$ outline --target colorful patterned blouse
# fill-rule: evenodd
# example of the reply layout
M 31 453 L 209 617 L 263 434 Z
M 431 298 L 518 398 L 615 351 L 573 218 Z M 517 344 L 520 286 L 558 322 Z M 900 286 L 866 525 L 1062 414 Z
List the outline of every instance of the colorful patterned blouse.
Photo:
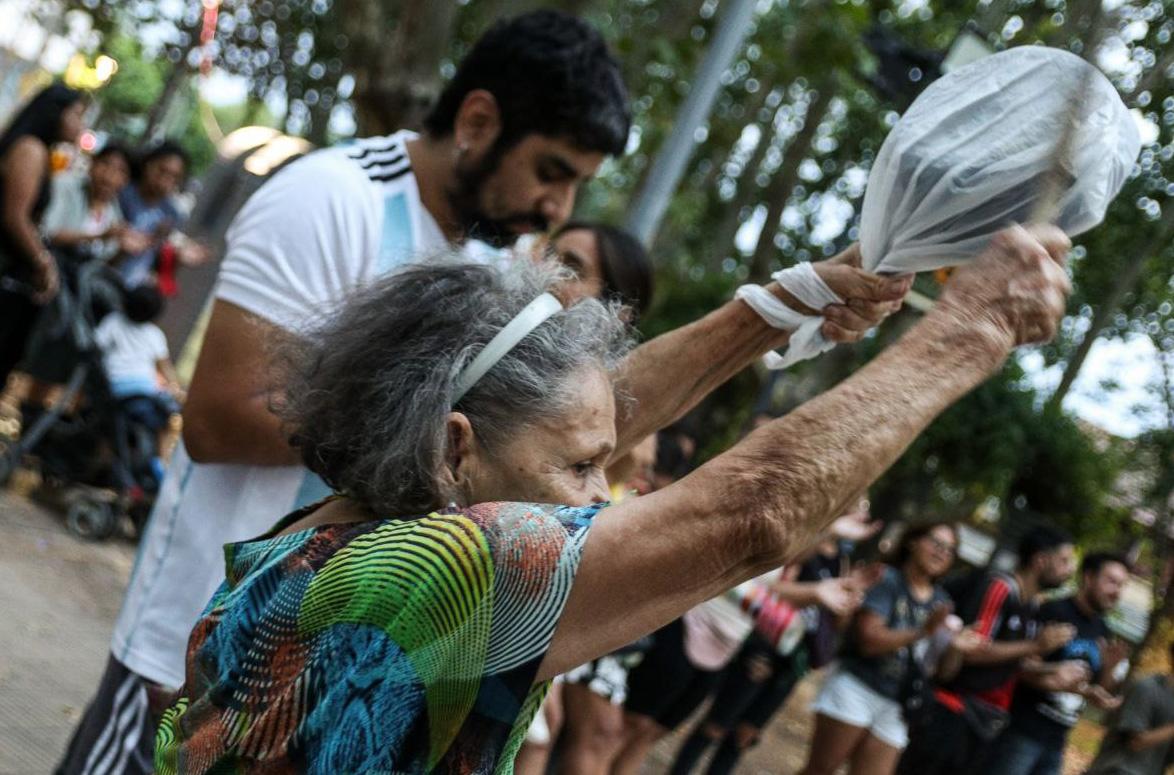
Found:
M 186 660 L 186 681 L 179 700 L 165 713 L 156 740 L 157 773 L 332 773 L 512 772 L 514 757 L 547 686 L 533 683 L 568 596 L 591 520 L 602 505 L 580 508 L 498 502 L 420 518 L 333 525 L 226 546 L 227 577 L 192 632 Z M 275 534 L 307 512 L 286 517 L 269 535 Z

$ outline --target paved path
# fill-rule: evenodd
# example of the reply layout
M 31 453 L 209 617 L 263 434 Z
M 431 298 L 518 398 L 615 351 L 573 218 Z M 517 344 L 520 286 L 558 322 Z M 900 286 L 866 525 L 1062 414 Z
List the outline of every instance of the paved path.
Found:
M 0 775 L 30 775 L 50 772 L 98 681 L 105 662 L 110 634 L 133 559 L 134 546 L 125 540 L 93 544 L 68 535 L 59 516 L 11 492 L 0 490 L 0 631 Z

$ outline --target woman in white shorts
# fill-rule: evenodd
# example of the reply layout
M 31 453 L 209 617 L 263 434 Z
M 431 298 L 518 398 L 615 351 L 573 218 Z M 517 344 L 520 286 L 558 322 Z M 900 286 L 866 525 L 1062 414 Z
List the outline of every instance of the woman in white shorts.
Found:
M 942 625 L 950 611 L 949 597 L 936 581 L 952 567 L 957 540 L 953 525 L 939 522 L 914 526 L 905 532 L 893 562 L 879 582 L 871 588 L 851 627 L 839 662 L 831 669 L 815 702 L 816 725 L 804 775 L 831 775 L 847 762 L 850 775 L 889 775 L 894 771 L 900 754 L 908 741 L 908 729 L 902 713 L 902 697 L 909 669 L 922 665 L 931 635 Z

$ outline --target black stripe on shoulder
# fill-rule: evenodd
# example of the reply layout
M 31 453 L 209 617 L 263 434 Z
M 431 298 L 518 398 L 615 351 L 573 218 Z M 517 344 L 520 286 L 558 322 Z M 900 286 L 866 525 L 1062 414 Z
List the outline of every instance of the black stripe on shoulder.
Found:
M 389 182 L 397 179 L 410 172 L 412 167 L 408 165 L 396 171 L 379 175 L 369 175 L 369 180 L 376 182 Z
M 383 147 L 378 147 L 372 146 L 366 148 L 359 153 L 349 153 L 350 158 L 357 160 L 362 159 L 373 153 L 383 153 L 395 150 L 399 147 L 399 140 L 394 140 L 391 144 Z
M 386 158 L 378 158 L 367 161 L 360 161 L 356 159 L 363 169 L 370 169 L 374 167 L 387 167 L 396 165 L 405 159 L 405 153 L 401 151 L 394 156 Z

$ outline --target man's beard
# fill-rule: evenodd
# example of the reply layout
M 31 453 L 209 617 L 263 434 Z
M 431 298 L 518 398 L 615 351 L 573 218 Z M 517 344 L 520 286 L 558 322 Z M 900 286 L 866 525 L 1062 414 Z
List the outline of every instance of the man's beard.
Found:
M 1040 587 L 1041 591 L 1049 591 L 1057 589 L 1063 586 L 1066 582 L 1065 578 L 1058 579 L 1050 577 L 1040 577 Z
M 522 235 L 510 227 L 529 226 L 531 231 L 538 232 L 546 231 L 550 225 L 547 219 L 536 213 L 516 214 L 500 218 L 491 218 L 482 211 L 480 203 L 480 194 L 487 179 L 497 170 L 504 150 L 495 145 L 477 165 L 464 169 L 458 163 L 455 174 L 457 184 L 446 192 L 449 203 L 455 213 L 458 224 L 467 239 L 476 239 L 497 247 L 509 247 Z

